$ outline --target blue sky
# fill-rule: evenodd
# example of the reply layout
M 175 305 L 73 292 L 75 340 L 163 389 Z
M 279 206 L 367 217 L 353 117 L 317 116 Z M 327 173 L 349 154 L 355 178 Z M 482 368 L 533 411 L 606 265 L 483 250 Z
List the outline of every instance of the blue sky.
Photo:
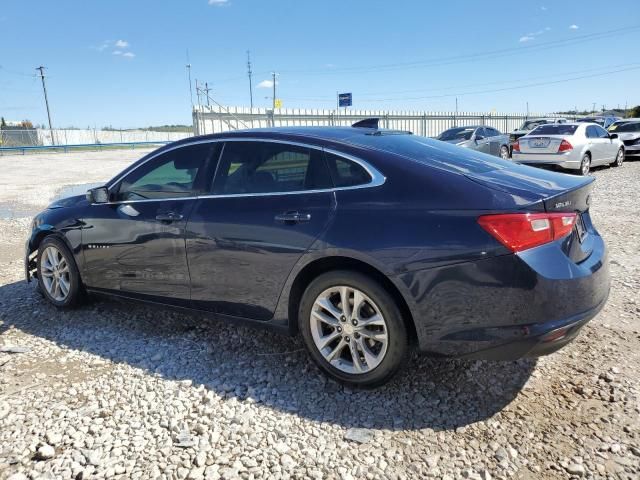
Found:
M 636 0 L 623 0 L 610 4 L 591 0 L 569 1 L 423 1 L 183 0 L 37 1 L 3 2 L 0 18 L 3 46 L 0 52 L 0 114 L 11 121 L 27 118 L 39 124 L 47 121 L 40 80 L 34 76 L 37 65 L 47 66 L 47 84 L 54 126 L 134 127 L 170 123 L 191 123 L 186 53 L 189 49 L 193 80 L 208 81 L 214 99 L 228 105 L 249 105 L 246 51 L 251 50 L 254 74 L 254 105 L 270 106 L 270 71 L 278 71 L 277 95 L 288 108 L 334 108 L 336 92 L 353 92 L 354 108 L 408 110 L 453 111 L 457 95 L 460 111 L 523 112 L 528 103 L 531 113 L 590 107 L 594 103 L 611 107 L 640 104 L 640 11 Z

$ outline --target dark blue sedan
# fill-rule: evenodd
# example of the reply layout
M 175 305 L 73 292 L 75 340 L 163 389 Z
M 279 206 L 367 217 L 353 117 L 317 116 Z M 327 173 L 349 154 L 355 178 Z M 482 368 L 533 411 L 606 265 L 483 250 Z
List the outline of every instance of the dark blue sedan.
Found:
M 108 183 L 81 196 L 60 200 L 35 217 L 27 246 L 26 279 L 36 278 L 42 294 L 57 307 L 75 306 L 86 293 L 100 293 L 208 312 L 214 316 L 301 334 L 313 360 L 330 376 L 356 386 L 374 386 L 386 382 L 400 368 L 411 346 L 431 355 L 489 359 L 513 359 L 553 352 L 575 338 L 581 327 L 605 305 L 610 285 L 606 248 L 588 213 L 593 180 L 516 165 L 492 156 L 402 132 L 373 128 L 288 128 L 242 131 L 191 138 L 162 147 L 144 157 Z

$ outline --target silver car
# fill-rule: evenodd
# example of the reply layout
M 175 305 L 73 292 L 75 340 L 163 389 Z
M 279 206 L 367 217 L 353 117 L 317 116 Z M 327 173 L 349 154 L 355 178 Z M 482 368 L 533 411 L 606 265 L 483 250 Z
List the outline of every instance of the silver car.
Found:
M 541 125 L 548 124 L 563 123 L 567 123 L 567 119 L 563 118 L 535 118 L 524 121 L 520 127 L 513 131 L 509 134 L 509 138 L 510 144 L 512 144 L 521 137 L 526 135 L 536 128 Z
M 575 170 L 582 175 L 587 175 L 592 167 L 611 164 L 615 166 L 622 165 L 625 155 L 625 146 L 616 134 L 611 134 L 599 125 L 592 123 L 567 123 L 565 124 L 552 124 L 539 126 L 531 132 L 514 143 L 512 157 L 515 162 L 537 166 L 556 166 L 565 169 Z
M 628 119 L 614 123 L 609 129 L 609 134 L 617 134 L 619 139 L 623 142 L 626 156 L 636 155 L 640 155 L 640 118 Z
M 462 147 L 501 157 L 504 159 L 509 159 L 509 140 L 507 135 L 491 127 L 477 125 L 473 126 L 457 127 L 446 130 L 439 135 L 436 139 Z

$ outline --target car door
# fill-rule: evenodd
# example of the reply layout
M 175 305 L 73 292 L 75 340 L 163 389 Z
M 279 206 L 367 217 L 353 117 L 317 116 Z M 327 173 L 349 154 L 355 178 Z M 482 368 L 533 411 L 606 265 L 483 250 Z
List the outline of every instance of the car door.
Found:
M 474 135 L 475 141 L 475 147 L 474 149 L 480 152 L 490 154 L 491 150 L 490 138 L 488 138 L 488 134 L 485 128 L 481 127 L 476 130 Z
M 185 225 L 195 202 L 195 197 L 202 188 L 208 166 L 207 161 L 217 146 L 212 143 L 200 143 L 180 147 L 161 153 L 127 173 L 109 188 L 109 202 L 89 205 L 83 218 L 82 241 L 84 259 L 83 280 L 87 287 L 92 289 L 113 291 L 129 296 L 157 297 L 178 303 L 190 301 L 190 286 L 185 251 Z
M 500 156 L 500 150 L 501 144 L 500 146 L 501 133 L 493 128 L 485 127 L 485 130 L 488 136 L 490 148 L 489 146 L 489 152 L 491 155 Z
M 603 128 L 599 126 L 596 126 L 595 129 L 599 139 L 600 139 L 602 151 L 602 164 L 608 164 L 614 161 L 618 150 L 618 144 L 611 139 L 610 134 Z
M 312 245 L 328 225 L 333 215 L 335 204 L 332 181 L 321 150 L 282 142 L 249 140 L 226 142 L 209 195 L 203 196 L 197 200 L 187 226 L 186 248 L 191 280 L 192 303 L 194 307 L 228 315 L 262 321 L 271 319 L 284 284 L 291 270 L 298 260 Z
M 586 134 L 587 140 L 589 144 L 589 150 L 591 154 L 591 165 L 596 166 L 602 164 L 606 155 L 604 150 L 605 150 L 602 140 L 599 136 L 596 125 L 588 125 L 586 128 Z

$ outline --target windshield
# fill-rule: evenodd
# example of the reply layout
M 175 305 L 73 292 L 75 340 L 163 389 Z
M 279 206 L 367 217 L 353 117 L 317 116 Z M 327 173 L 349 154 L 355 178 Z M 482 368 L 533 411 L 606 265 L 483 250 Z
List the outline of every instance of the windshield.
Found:
M 627 122 L 629 123 L 624 123 L 616 125 L 612 125 L 612 126 L 609 131 L 614 131 L 614 129 L 616 133 L 633 132 L 640 132 L 640 122 Z
M 529 131 L 541 125 L 549 124 L 550 123 L 548 120 L 540 119 L 538 120 L 532 120 L 524 122 L 520 128 L 520 130 Z
M 514 163 L 469 149 L 459 147 L 446 143 L 414 135 L 359 135 L 350 138 L 346 141 L 355 145 L 360 145 L 377 150 L 395 154 L 428 165 L 441 168 L 458 173 L 481 173 L 499 169 L 511 167 Z
M 547 125 L 543 125 L 537 128 L 531 132 L 531 135 L 573 135 L 578 127 L 577 125 L 557 124 L 549 124 Z
M 454 128 L 447 130 L 440 134 L 437 140 L 446 141 L 458 140 L 461 141 L 466 140 L 470 140 L 474 132 L 475 128 L 467 128 L 463 127 L 461 128 Z

